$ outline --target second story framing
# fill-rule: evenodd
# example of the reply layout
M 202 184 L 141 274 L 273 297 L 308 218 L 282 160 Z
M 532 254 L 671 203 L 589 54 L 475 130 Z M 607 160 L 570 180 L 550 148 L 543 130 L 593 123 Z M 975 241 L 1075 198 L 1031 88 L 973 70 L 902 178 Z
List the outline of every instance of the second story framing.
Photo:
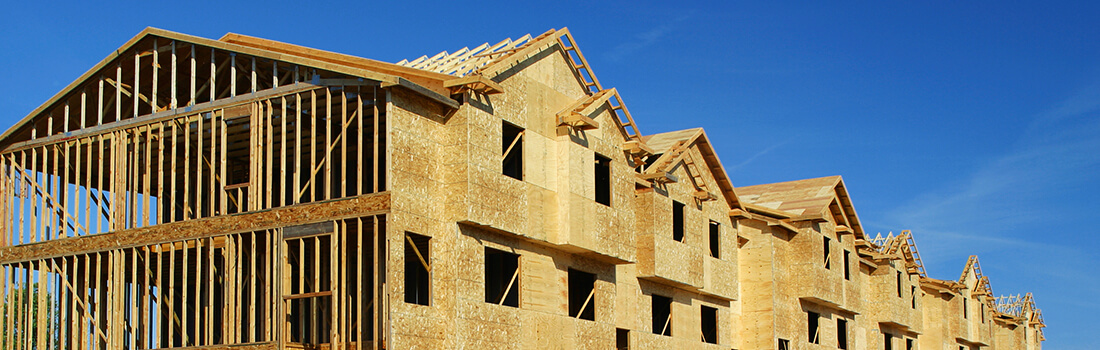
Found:
M 216 41 L 148 27 L 0 136 L 0 196 L 5 203 L 0 212 L 2 245 L 17 245 L 145 227 L 168 223 L 376 193 L 387 190 L 387 113 L 390 90 L 400 88 L 423 96 L 447 110 L 458 106 L 442 83 L 443 79 L 428 72 L 404 72 L 405 67 L 326 52 L 297 50 L 291 45 L 233 34 Z

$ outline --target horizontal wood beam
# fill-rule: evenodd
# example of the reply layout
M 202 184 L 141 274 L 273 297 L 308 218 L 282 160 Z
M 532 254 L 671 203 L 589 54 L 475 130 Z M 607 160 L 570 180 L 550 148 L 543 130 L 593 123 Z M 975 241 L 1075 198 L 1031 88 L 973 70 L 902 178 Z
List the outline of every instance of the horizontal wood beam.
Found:
M 52 240 L 41 242 L 0 248 L 0 264 L 46 259 L 124 248 L 128 248 L 229 234 L 279 228 L 309 223 L 383 214 L 388 212 L 391 204 L 389 191 L 379 193 L 319 202 L 306 203 L 260 211 L 218 216 L 194 220 L 189 220 L 93 235 Z
M 52 143 L 57 143 L 79 138 L 111 132 L 164 121 L 184 116 L 200 114 L 224 108 L 253 102 L 283 95 L 312 90 L 325 86 L 308 83 L 299 83 L 295 85 L 289 85 L 252 94 L 243 94 L 237 96 L 199 104 L 192 106 L 168 110 L 152 114 L 96 126 L 89 127 L 65 133 L 58 134 L 47 137 L 15 143 L 7 146 L 1 152 L 10 152 L 33 148 L 39 146 Z
M 444 87 L 454 90 L 459 87 L 456 92 L 461 92 L 462 88 L 473 90 L 485 94 L 494 94 L 503 93 L 504 91 L 503 87 L 499 84 L 484 76 L 477 74 L 460 78 L 448 80 L 444 82 Z
M 457 110 L 460 106 L 457 101 L 447 96 L 444 96 L 432 90 L 401 77 L 396 77 L 394 81 L 389 81 L 381 83 L 381 87 L 386 88 L 397 86 L 400 86 L 422 95 L 453 109 Z
M 651 181 L 659 183 L 671 183 L 678 182 L 679 178 L 671 173 L 667 172 L 662 171 L 658 172 L 641 174 L 637 174 L 637 177 L 643 180 L 647 181 Z
M 558 126 L 567 125 L 576 129 L 587 130 L 595 129 L 599 127 L 599 123 L 590 117 L 577 113 L 570 112 L 568 113 L 558 115 Z

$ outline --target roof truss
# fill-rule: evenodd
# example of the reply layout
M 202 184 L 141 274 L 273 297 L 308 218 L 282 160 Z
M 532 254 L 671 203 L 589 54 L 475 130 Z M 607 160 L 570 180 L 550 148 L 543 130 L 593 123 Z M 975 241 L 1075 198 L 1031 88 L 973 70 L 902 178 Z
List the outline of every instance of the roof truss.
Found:
M 457 109 L 458 103 L 444 95 L 401 77 L 375 71 L 368 65 L 339 64 L 335 61 L 266 50 L 259 42 L 243 41 L 239 44 L 202 38 L 148 27 L 128 41 L 57 94 L 28 115 L 0 137 L 0 148 L 9 148 L 12 144 L 40 138 L 67 134 L 75 130 L 98 126 L 176 109 L 187 111 L 200 104 L 299 83 L 321 84 L 322 80 L 348 85 L 372 84 L 386 86 L 402 86 L 449 107 Z

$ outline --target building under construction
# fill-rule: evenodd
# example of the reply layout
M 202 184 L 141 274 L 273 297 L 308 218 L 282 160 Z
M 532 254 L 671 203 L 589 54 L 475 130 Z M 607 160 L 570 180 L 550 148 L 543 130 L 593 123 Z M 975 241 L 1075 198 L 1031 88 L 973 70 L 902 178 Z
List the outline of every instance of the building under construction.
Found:
M 910 232 L 884 236 L 865 233 L 840 176 L 735 188 L 702 128 L 643 135 L 617 90 L 601 85 L 567 28 L 392 64 L 236 34 L 213 40 L 149 28 L 138 34 L 0 136 L 0 277 L 3 281 L 0 349 L 152 349 L 156 348 L 319 349 L 551 348 L 556 349 L 1041 349 L 1044 322 L 1031 296 L 997 297 L 973 256 L 957 281 L 927 277 Z

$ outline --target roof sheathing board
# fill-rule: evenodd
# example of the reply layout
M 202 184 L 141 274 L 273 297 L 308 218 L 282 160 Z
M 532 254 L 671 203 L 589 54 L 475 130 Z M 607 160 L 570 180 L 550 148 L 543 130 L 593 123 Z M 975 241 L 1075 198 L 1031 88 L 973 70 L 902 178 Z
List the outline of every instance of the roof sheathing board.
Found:
M 828 213 L 830 204 L 836 199 L 852 227 L 850 227 L 857 236 L 863 236 L 864 234 L 856 213 L 840 176 L 825 177 L 743 187 L 738 188 L 741 198 L 749 203 L 762 205 L 789 212 L 796 215 L 811 215 Z M 842 221 L 836 224 L 844 224 Z

